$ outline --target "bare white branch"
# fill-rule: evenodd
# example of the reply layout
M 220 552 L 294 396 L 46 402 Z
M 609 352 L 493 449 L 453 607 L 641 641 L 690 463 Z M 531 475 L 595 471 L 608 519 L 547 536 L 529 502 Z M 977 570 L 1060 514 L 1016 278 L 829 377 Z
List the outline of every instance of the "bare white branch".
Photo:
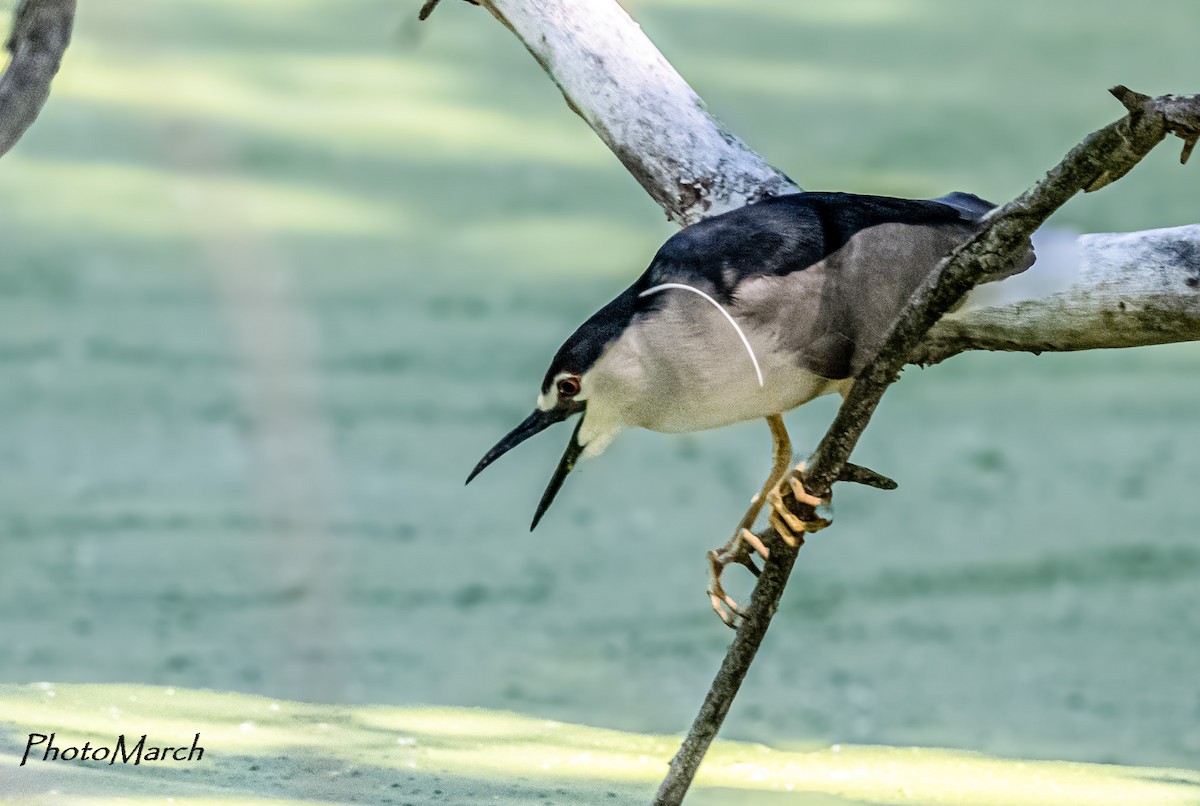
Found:
M 646 36 L 638 24 L 613 0 L 484 0 L 483 5 L 516 34 L 561 90 L 569 106 L 583 118 L 673 221 L 685 225 L 766 197 L 796 191 L 791 181 L 719 124 L 705 109 L 702 101 Z
M 931 364 L 968 349 L 1037 352 L 1129 347 L 1200 339 L 1200 224 L 1128 233 L 1106 233 L 1077 236 L 1063 232 L 1040 232 L 1034 237 L 1039 259 L 1027 272 L 976 288 L 957 311 L 947 315 L 934 327 L 916 361 Z

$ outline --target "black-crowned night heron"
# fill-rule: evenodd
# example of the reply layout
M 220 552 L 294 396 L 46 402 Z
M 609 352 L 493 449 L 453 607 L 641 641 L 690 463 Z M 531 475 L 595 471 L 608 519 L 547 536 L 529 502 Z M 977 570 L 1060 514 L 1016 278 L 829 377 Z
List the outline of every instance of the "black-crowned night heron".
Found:
M 587 320 L 559 349 L 543 379 L 534 412 L 489 451 L 469 475 L 468 482 L 500 456 L 538 432 L 577 413 L 582 415 L 537 509 L 531 528 L 535 528 L 578 459 L 597 456 L 623 428 L 638 427 L 663 432 L 692 432 L 764 417 L 770 425 L 775 447 L 773 470 L 727 545 L 710 553 L 709 593 L 714 609 L 729 624 L 738 608 L 721 586 L 721 572 L 732 562 L 754 568 L 750 551 L 766 556 L 768 551 L 750 530 L 765 503 L 770 503 L 770 521 L 783 538 L 794 545 L 796 534 L 827 525 L 825 520 L 802 521 L 783 505 L 784 484 L 802 502 L 815 506 L 825 503 L 806 493 L 791 468 L 791 444 L 780 415 L 826 393 L 845 393 L 876 352 L 906 302 L 941 259 L 970 236 L 993 205 L 971 194 L 956 193 L 934 200 L 912 200 L 838 193 L 801 193 L 764 200 L 695 224 L 670 237 L 638 280 Z

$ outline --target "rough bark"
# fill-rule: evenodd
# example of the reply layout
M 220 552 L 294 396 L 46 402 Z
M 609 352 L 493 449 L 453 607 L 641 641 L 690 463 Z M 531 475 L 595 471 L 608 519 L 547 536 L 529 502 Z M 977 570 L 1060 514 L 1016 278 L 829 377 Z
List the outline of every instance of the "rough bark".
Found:
M 57 72 L 71 36 L 76 4 L 74 0 L 21 0 L 16 7 L 7 47 L 11 55 L 10 63 L 0 80 L 0 155 L 4 154 L 15 144 L 37 117 L 48 96 L 51 81 Z

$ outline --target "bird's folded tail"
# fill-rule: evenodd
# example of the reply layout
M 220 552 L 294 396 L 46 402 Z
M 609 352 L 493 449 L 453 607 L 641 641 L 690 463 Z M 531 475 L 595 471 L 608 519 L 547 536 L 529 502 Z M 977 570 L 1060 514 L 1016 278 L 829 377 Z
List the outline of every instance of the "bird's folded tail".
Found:
M 971 193 L 954 191 L 931 201 L 956 209 L 964 221 L 971 223 L 980 222 L 982 218 L 998 206 Z M 1033 245 L 1031 241 L 1028 250 L 1010 269 L 996 275 L 984 278 L 983 284 L 992 284 L 998 281 L 1026 271 L 1037 260 Z M 967 298 L 963 299 L 951 309 L 956 312 L 961 309 Z M 973 292 L 969 295 L 981 300 L 985 295 L 978 295 Z
M 955 209 L 965 221 L 976 222 L 998 205 L 983 199 L 973 194 L 955 191 L 932 200 L 933 201 Z

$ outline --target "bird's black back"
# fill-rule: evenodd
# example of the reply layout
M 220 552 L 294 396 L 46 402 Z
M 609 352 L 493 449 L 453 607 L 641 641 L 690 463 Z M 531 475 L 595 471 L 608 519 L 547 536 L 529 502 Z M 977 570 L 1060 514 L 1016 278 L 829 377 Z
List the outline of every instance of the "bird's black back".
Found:
M 678 282 L 702 289 L 724 305 L 732 303 L 739 285 L 755 277 L 788 275 L 812 267 L 844 247 L 857 233 L 884 224 L 961 227 L 964 232 L 994 205 L 970 194 L 954 193 L 937 200 L 916 200 L 833 192 L 805 192 L 766 199 L 696 223 L 675 234 L 662 246 L 647 269 L 634 284 L 588 319 L 559 349 L 545 377 L 542 388 L 545 392 L 557 373 L 564 371 L 582 373 L 591 367 L 608 345 L 624 331 L 634 316 L 659 304 L 658 297 L 638 298 L 641 292 L 663 283 Z
M 640 291 L 668 281 L 703 282 L 721 303 L 730 303 L 739 283 L 752 276 L 780 276 L 807 269 L 842 248 L 854 235 L 865 229 L 887 223 L 926 225 L 964 223 L 975 219 L 993 205 L 968 194 L 953 194 L 946 200 L 916 200 L 832 192 L 806 192 L 767 199 L 692 225 L 668 240 L 635 286 Z

